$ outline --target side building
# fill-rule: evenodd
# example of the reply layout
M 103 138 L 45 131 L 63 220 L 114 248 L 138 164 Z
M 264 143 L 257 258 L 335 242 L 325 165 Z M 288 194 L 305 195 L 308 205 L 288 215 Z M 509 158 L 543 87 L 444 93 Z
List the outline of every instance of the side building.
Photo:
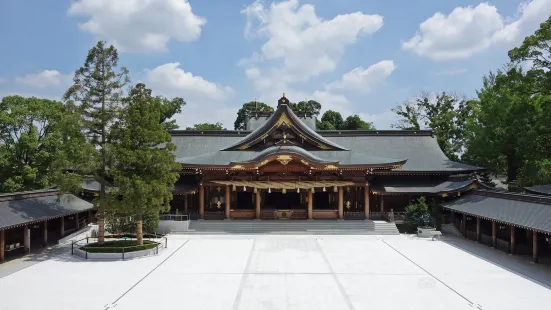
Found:
M 484 169 L 451 161 L 443 153 L 439 147 L 432 131 L 377 130 L 373 131 L 315 131 L 315 120 L 312 115 L 293 112 L 285 95 L 278 102 L 275 112 L 250 112 L 247 123 L 247 131 L 172 131 L 173 142 L 177 145 L 176 156 L 182 167 L 181 178 L 177 181 L 171 213 L 188 214 L 192 219 L 283 219 L 383 219 L 391 210 L 398 218 L 412 199 L 422 196 L 447 197 L 459 196 L 478 185 L 468 176 Z

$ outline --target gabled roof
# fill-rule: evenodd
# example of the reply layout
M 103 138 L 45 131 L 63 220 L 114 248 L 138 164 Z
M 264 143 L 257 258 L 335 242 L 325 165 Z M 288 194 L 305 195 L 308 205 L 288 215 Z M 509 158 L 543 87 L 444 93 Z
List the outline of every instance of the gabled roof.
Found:
M 486 219 L 547 233 L 551 234 L 551 197 L 511 193 L 507 193 L 483 190 L 474 190 L 469 194 L 454 200 L 445 202 L 441 205 L 445 208 L 466 214 L 480 217 Z
M 455 181 L 440 181 L 407 183 L 389 182 L 382 184 L 372 186 L 370 190 L 374 193 L 383 195 L 388 194 L 423 194 L 434 195 L 445 194 L 453 192 L 459 192 L 468 190 L 474 188 L 476 180 L 472 179 L 467 180 Z
M 547 195 L 551 196 L 551 184 L 546 184 L 548 185 L 541 185 L 529 187 L 526 187 L 524 188 L 527 193 L 535 194 L 540 195 Z
M 70 194 L 63 194 L 59 195 L 57 190 L 48 189 L 43 190 L 6 194 L 0 194 L 0 230 L 18 226 L 25 224 L 29 224 L 68 215 L 79 213 L 93 208 L 92 204 L 80 198 Z
M 222 151 L 232 151 L 247 150 L 266 139 L 269 136 L 275 131 L 281 128 L 291 130 L 299 137 L 322 150 L 338 150 L 343 151 L 347 149 L 323 137 L 307 126 L 299 119 L 288 105 L 283 103 L 289 101 L 284 97 L 280 99 L 280 103 L 275 111 L 267 121 L 261 126 L 236 143 L 233 144 L 222 149 Z

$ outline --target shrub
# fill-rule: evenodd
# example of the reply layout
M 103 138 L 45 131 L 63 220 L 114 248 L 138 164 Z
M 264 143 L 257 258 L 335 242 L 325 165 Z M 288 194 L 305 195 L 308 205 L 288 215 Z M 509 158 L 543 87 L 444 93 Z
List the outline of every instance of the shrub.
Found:
M 156 247 L 160 243 L 144 240 L 144 245 L 137 245 L 136 240 L 117 240 L 115 241 L 108 241 L 102 244 L 96 243 L 87 244 L 86 246 L 81 247 L 81 249 L 90 253 L 123 253 L 152 249 Z
M 421 197 L 414 203 L 410 203 L 406 208 L 404 218 L 404 226 L 405 230 L 409 233 L 414 233 L 417 229 L 417 227 L 426 226 L 434 227 L 436 223 L 433 216 L 430 211 L 427 203 L 425 197 Z

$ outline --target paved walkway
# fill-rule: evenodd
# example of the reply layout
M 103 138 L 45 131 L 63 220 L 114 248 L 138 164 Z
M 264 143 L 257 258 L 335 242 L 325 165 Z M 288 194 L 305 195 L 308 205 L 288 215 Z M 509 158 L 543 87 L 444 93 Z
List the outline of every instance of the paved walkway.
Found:
M 362 309 L 455 310 L 479 309 L 490 310 L 546 309 L 551 296 L 547 274 L 537 275 L 543 267 L 516 261 L 514 257 L 481 246 L 462 239 L 447 238 L 439 242 L 401 236 L 324 236 L 212 235 L 169 236 L 168 248 L 158 256 L 127 261 L 99 262 L 81 260 L 66 252 L 30 266 L 2 278 L 0 282 L 0 309 L 133 309 L 255 309 Z M 34 298 L 21 298 L 21 292 L 26 292 Z

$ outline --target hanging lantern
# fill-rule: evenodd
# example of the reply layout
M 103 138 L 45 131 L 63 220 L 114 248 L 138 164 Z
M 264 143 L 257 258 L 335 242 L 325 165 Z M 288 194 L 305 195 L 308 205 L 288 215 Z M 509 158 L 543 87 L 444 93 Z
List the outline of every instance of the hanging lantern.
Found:
M 338 190 L 337 186 L 334 186 L 334 192 L 337 192 Z
M 271 188 L 269 188 L 268 191 L 268 193 L 271 193 Z
M 246 186 L 244 186 L 243 189 L 243 191 L 246 191 Z
M 253 192 L 256 193 L 257 193 L 257 189 L 258 188 L 254 187 Z
M 315 192 L 315 188 L 313 186 L 311 189 L 312 194 L 313 193 Z
M 326 187 L 324 185 L 323 190 L 323 192 L 326 192 Z
M 234 185 L 232 185 L 232 191 L 236 191 L 236 186 Z
M 286 194 L 286 190 L 284 187 L 282 190 L 283 195 L 284 194 Z
M 297 189 L 297 193 L 300 193 L 300 189 L 298 187 Z

